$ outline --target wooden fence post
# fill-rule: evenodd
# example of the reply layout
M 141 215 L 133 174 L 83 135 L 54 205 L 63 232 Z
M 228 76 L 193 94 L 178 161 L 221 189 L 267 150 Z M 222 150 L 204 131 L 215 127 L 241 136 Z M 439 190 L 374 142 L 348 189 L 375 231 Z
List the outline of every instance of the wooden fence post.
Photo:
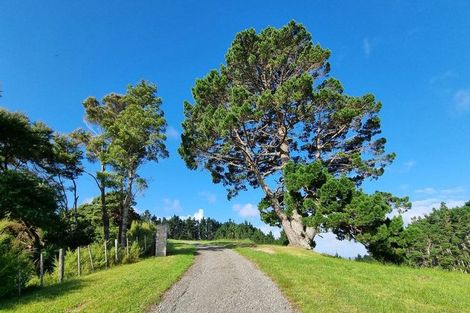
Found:
M 43 287 L 44 285 L 44 252 L 41 252 L 40 255 L 40 286 Z
M 118 262 L 118 239 L 115 239 L 115 259 L 117 265 Z
M 126 256 L 129 257 L 129 241 L 127 237 L 126 238 Z
M 64 258 L 63 249 L 59 249 L 59 266 L 58 277 L 59 283 L 61 283 L 63 282 L 64 274 Z
M 78 247 L 77 254 L 77 272 L 78 276 L 81 276 L 81 260 L 80 251 L 80 247 Z
M 105 241 L 104 244 L 104 251 L 105 265 L 106 270 L 108 267 L 108 256 L 107 245 L 107 241 Z
M 146 236 L 144 236 L 144 254 L 146 254 L 147 248 L 147 243 Z
M 91 271 L 94 271 L 94 267 L 92 255 L 91 248 L 89 244 L 88 246 L 88 250 L 89 254 L 90 262 Z

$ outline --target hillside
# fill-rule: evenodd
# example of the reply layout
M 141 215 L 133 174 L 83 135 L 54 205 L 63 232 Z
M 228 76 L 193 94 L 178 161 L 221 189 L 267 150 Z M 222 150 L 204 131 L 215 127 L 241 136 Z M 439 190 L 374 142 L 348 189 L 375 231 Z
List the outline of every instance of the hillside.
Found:
M 336 258 L 289 247 L 269 246 L 259 246 L 254 248 L 246 247 L 240 247 L 235 250 L 255 263 L 261 270 L 268 274 L 279 287 L 288 299 L 302 312 L 436 312 L 470 312 L 470 275 L 461 273 L 434 269 L 420 269 L 359 262 Z

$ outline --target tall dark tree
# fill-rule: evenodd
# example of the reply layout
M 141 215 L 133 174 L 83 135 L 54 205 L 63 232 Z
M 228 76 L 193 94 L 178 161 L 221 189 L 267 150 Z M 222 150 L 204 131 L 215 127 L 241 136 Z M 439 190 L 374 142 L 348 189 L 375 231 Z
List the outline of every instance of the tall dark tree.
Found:
M 33 240 L 36 248 L 40 246 L 44 237 L 60 230 L 61 225 L 58 214 L 60 204 L 63 210 L 68 210 L 66 189 L 62 178 L 75 180 L 81 172 L 81 153 L 76 146 L 66 137 L 55 133 L 48 127 L 41 123 L 33 123 L 23 114 L 10 112 L 0 109 L 0 205 L 0 218 L 7 217 L 21 222 L 28 234 Z M 56 239 L 60 237 L 55 234 Z M 57 188 L 61 186 L 65 188 Z
M 48 232 L 56 233 L 61 224 L 57 212 L 57 200 L 58 196 L 56 190 L 49 185 L 48 182 L 27 171 L 6 170 L 0 174 L 0 219 L 7 218 L 18 221 L 24 225 L 24 229 L 34 245 L 27 248 L 39 250 L 43 243 L 43 237 L 48 235 Z
M 311 36 L 301 24 L 292 21 L 284 27 L 277 29 L 270 27 L 258 33 L 251 29 L 238 33 L 226 55 L 226 64 L 219 69 L 211 71 L 206 77 L 197 80 L 193 90 L 194 104 L 185 103 L 182 142 L 179 152 L 189 168 L 203 167 L 211 172 L 213 181 L 227 186 L 229 199 L 250 186 L 263 189 L 265 197 L 260 206 L 262 219 L 272 224 L 282 226 L 291 245 L 311 248 L 314 244 L 314 237 L 323 227 L 308 222 L 314 208 L 305 210 L 286 203 L 285 169 L 288 163 L 298 164 L 321 163 L 334 178 L 344 177 L 358 186 L 367 178 L 376 178 L 382 175 L 385 166 L 394 159 L 394 154 L 385 153 L 385 138 L 377 137 L 381 132 L 379 113 L 381 105 L 372 94 L 356 97 L 346 95 L 339 80 L 328 77 L 330 52 L 312 41 Z M 301 191 L 310 194 L 316 190 L 308 187 Z
M 19 113 L 10 112 L 4 109 L 0 108 L 0 171 L 4 171 L 8 169 L 35 169 L 44 172 L 53 156 L 52 144 L 53 134 L 52 130 L 42 123 L 31 123 L 26 115 Z

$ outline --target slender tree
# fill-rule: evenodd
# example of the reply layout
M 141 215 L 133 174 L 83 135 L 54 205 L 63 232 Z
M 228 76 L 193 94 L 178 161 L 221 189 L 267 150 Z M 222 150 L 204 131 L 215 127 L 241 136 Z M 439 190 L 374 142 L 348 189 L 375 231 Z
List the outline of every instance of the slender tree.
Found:
M 84 168 L 82 163 L 83 153 L 79 146 L 80 142 L 67 135 L 59 134 L 55 134 L 53 140 L 53 149 L 54 161 L 51 166 L 50 170 L 56 178 L 57 183 L 56 185 L 60 195 L 60 201 L 65 212 L 67 220 L 69 219 L 69 213 L 68 192 L 72 192 L 73 204 L 72 208 L 73 208 L 75 224 L 77 224 L 78 206 L 77 179 L 84 172 Z M 64 180 L 70 181 L 69 182 L 68 186 Z
M 92 177 L 100 191 L 101 211 L 103 227 L 103 233 L 105 240 L 109 240 L 110 233 L 109 230 L 109 216 L 106 204 L 106 188 L 113 184 L 114 176 L 108 172 L 109 160 L 109 146 L 112 140 L 107 132 L 109 128 L 113 123 L 119 114 L 125 107 L 120 100 L 122 96 L 112 93 L 105 96 L 100 103 L 95 97 L 89 97 L 84 100 L 83 104 L 86 113 L 85 118 L 88 128 L 87 130 L 78 129 L 71 135 L 74 139 L 80 141 L 86 148 L 86 154 L 88 159 L 92 162 L 99 162 L 101 168 L 95 173 L 87 173 Z
M 372 94 L 356 97 L 345 94 L 340 81 L 328 77 L 330 52 L 312 41 L 311 36 L 303 26 L 294 21 L 279 29 L 270 27 L 258 33 L 251 29 L 238 33 L 226 55 L 226 64 L 219 69 L 211 71 L 206 77 L 197 80 L 193 90 L 194 104 L 185 103 L 182 142 L 179 152 L 189 168 L 203 167 L 211 172 L 213 181 L 227 186 L 229 199 L 250 186 L 263 189 L 265 196 L 260 205 L 262 219 L 272 225 L 282 226 L 291 245 L 311 248 L 314 244 L 314 238 L 324 225 L 308 221 L 315 208 L 305 209 L 287 204 L 286 200 L 285 169 L 288 164 L 307 164 L 318 161 L 334 178 L 344 177 L 358 187 L 366 178 L 378 178 L 384 172 L 384 167 L 394 159 L 394 154 L 385 153 L 385 138 L 377 137 L 381 132 L 379 113 L 381 105 Z M 307 186 L 301 190 L 302 196 L 313 196 L 316 190 Z
M 138 170 L 141 165 L 148 161 L 158 161 L 159 159 L 168 157 L 168 153 L 165 145 L 166 136 L 165 135 L 166 123 L 163 112 L 160 107 L 162 102 L 160 98 L 156 96 L 156 85 L 142 81 L 135 86 L 129 86 L 126 94 L 121 96 L 117 102 L 120 105 L 124 108 L 116 117 L 113 123 L 108 127 L 108 135 L 112 139 L 109 148 L 109 159 L 113 166 L 122 175 L 124 184 L 125 194 L 123 201 L 123 205 L 121 227 L 121 244 L 125 246 L 128 223 L 129 210 L 133 201 L 135 192 L 146 187 L 145 180 L 139 177 Z

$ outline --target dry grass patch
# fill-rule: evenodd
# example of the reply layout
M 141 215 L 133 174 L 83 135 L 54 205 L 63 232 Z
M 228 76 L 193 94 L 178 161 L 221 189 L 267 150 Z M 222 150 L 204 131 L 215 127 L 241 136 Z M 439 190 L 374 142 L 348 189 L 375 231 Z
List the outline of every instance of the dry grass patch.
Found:
M 252 249 L 254 249 L 254 250 L 270 254 L 274 254 L 277 252 L 271 247 L 264 246 L 260 246 Z

